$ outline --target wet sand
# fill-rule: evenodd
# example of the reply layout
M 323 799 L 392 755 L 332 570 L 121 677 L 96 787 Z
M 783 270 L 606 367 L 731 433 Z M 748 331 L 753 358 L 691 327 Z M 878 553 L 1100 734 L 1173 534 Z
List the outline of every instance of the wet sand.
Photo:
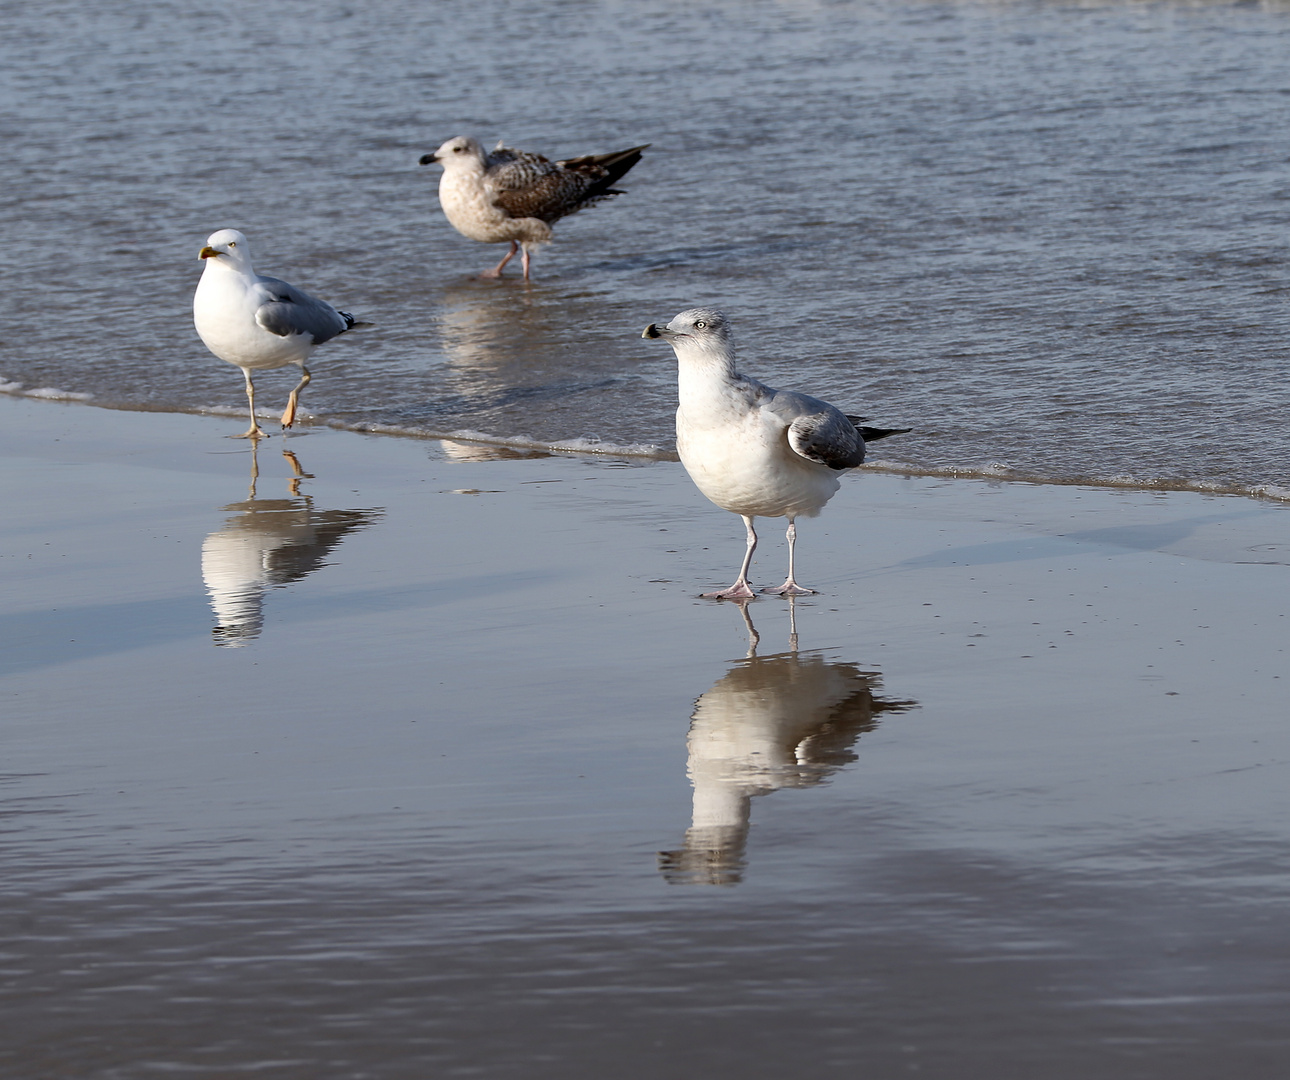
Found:
M 800 524 L 798 575 L 821 595 L 740 606 L 696 599 L 701 590 L 730 584 L 743 549 L 740 521 L 703 501 L 676 463 L 573 456 L 481 461 L 479 448 L 314 429 L 260 444 L 257 481 L 236 419 L 122 412 L 0 397 L 3 769 L 5 961 L 0 1072 L 7 1076 L 533 1077 L 602 1076 L 1274 1077 L 1287 1061 L 1290 738 L 1287 728 L 1290 508 L 1231 497 L 853 474 L 820 518 Z M 763 522 L 756 583 L 782 581 L 785 553 L 780 522 Z

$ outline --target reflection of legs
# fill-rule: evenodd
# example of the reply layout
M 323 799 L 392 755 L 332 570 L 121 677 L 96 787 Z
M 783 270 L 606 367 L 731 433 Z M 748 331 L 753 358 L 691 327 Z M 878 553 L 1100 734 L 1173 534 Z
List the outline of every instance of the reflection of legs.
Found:
M 301 363 L 302 378 L 290 394 L 288 404 L 282 416 L 281 424 L 284 429 L 292 428 L 295 418 L 299 394 L 311 382 L 311 373 Z
M 257 497 L 257 483 L 259 476 L 258 459 L 257 455 L 258 447 L 258 441 L 254 440 L 250 443 L 251 457 L 251 466 L 250 483 L 248 497 L 248 501 L 255 501 Z
M 748 609 L 748 600 L 742 600 L 738 603 L 749 638 L 746 658 L 756 658 L 756 651 L 760 638 L 751 619 Z
M 497 266 L 491 270 L 481 272 L 480 277 L 487 279 L 494 279 L 500 277 L 503 269 L 507 264 L 515 255 L 519 249 L 519 244 L 513 240 L 510 243 L 510 248 L 508 252 Z M 527 278 L 527 262 L 528 256 L 526 251 L 524 255 L 525 275 Z
M 744 515 L 743 520 L 746 526 L 747 534 L 747 544 L 746 553 L 736 582 L 728 589 L 710 593 L 701 594 L 701 598 L 734 599 L 747 599 L 755 596 L 748 583 L 747 577 L 752 557 L 757 545 L 757 538 L 754 528 L 752 517 Z
M 238 437 L 247 438 L 258 438 L 265 434 L 259 426 L 256 419 L 254 389 L 250 369 L 244 367 L 245 388 L 249 404 L 250 416 L 250 427 L 244 434 Z
M 288 481 L 288 490 L 291 495 L 296 496 L 300 495 L 299 485 L 302 478 L 313 478 L 313 474 L 306 473 L 294 452 L 283 448 L 282 455 L 292 469 L 293 474 Z
M 778 587 L 764 588 L 761 592 L 793 596 L 812 594 L 817 591 L 805 588 L 797 584 L 795 580 L 795 546 L 796 534 L 795 519 L 790 516 L 787 532 L 787 536 L 789 551 L 789 561 L 788 576 L 784 584 Z

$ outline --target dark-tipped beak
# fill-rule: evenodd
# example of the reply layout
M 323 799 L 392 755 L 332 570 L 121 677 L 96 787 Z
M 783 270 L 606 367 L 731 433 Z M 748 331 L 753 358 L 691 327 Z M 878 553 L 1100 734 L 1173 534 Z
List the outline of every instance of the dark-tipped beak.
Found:
M 203 260 L 211 258 L 217 257 L 222 253 L 209 246 L 207 246 L 202 248 L 199 254 L 199 258 Z
M 659 339 L 665 337 L 666 329 L 660 329 L 656 324 L 650 323 L 643 331 L 641 336 L 646 339 Z
M 437 157 L 435 153 L 428 153 L 421 156 L 419 160 L 419 165 L 429 165 L 438 161 Z

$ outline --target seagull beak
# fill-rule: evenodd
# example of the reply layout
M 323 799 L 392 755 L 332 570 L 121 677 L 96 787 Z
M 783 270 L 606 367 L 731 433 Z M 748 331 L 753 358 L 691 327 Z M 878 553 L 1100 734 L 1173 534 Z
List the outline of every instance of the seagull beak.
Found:
M 647 339 L 659 339 L 671 337 L 675 334 L 665 326 L 660 328 L 657 324 L 650 323 L 643 331 L 641 337 Z
M 419 165 L 429 165 L 438 161 L 437 155 L 434 153 L 428 153 L 421 156 L 419 160 Z
M 199 253 L 199 258 L 203 260 L 211 258 L 217 257 L 222 253 L 209 246 L 205 246 Z

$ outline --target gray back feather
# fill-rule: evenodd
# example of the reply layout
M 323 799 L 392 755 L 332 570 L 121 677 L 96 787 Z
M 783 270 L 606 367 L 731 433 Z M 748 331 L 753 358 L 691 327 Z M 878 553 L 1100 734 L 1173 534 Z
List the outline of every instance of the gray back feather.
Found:
M 792 449 L 803 457 L 837 470 L 852 468 L 862 464 L 865 458 L 864 441 L 856 427 L 840 410 L 820 400 L 803 394 L 787 391 L 771 391 L 772 397 L 763 407 L 788 422 L 787 438 Z
M 339 312 L 330 305 L 281 280 L 269 277 L 260 277 L 257 282 L 273 295 L 273 299 L 259 307 L 256 312 L 256 321 L 269 332 L 285 337 L 300 333 L 311 334 L 313 344 L 320 344 L 342 333 L 351 327 L 355 321 L 351 317 Z

